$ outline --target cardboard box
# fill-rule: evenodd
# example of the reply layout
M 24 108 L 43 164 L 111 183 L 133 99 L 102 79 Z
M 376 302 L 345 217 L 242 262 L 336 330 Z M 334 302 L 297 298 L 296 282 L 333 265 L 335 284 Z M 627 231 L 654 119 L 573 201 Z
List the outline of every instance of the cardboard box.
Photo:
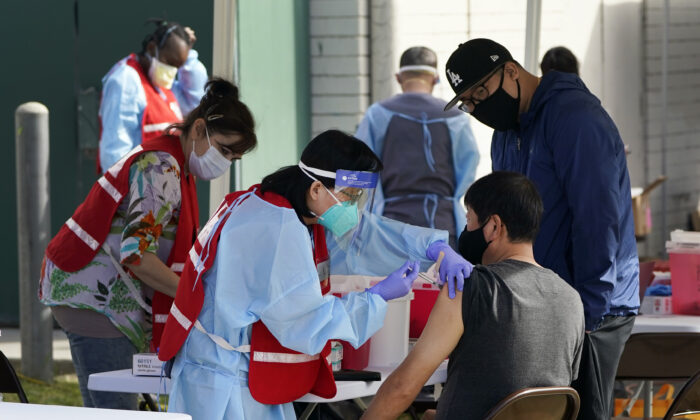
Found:
M 700 210 L 696 210 L 691 213 L 691 217 L 692 225 L 694 231 L 700 231 Z
M 643 238 L 651 232 L 652 225 L 651 216 L 651 211 L 649 203 L 649 193 L 665 181 L 667 176 L 660 176 L 649 185 L 642 189 L 641 193 L 632 196 L 632 203 L 635 231 L 635 236 L 638 238 Z
M 644 296 L 642 302 L 641 301 L 640 313 L 646 315 L 667 315 L 673 313 L 672 300 L 672 296 Z
M 650 296 L 652 299 L 652 303 L 653 307 L 652 310 L 652 314 L 660 314 L 667 315 L 673 313 L 672 308 L 672 296 Z
M 161 376 L 161 369 L 164 362 L 159 360 L 156 353 L 138 353 L 133 355 L 132 374 L 135 376 Z

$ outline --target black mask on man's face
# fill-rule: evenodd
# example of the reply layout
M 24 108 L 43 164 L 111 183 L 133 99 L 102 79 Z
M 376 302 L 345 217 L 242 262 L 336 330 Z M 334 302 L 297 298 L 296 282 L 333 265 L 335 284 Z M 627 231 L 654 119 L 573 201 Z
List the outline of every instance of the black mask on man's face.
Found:
M 460 254 L 468 261 L 473 264 L 481 264 L 483 255 L 486 249 L 491 242 L 492 241 L 486 242 L 483 231 L 484 227 L 488 221 L 488 220 L 478 228 L 472 231 L 464 230 L 460 236 L 458 246 Z
M 518 88 L 518 98 L 511 97 L 502 87 L 505 73 L 504 69 L 499 87 L 493 94 L 476 105 L 471 113 L 472 116 L 484 124 L 498 131 L 504 131 L 518 127 L 518 122 L 520 95 L 520 88 L 519 81 L 516 80 Z

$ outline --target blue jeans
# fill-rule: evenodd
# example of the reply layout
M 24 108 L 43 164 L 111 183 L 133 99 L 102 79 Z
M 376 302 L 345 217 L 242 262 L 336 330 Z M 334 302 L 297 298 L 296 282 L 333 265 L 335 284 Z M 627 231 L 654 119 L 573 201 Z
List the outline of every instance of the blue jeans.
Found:
M 138 351 L 127 337 L 113 338 L 97 338 L 87 337 L 68 332 L 66 332 L 70 345 L 72 358 L 78 379 L 83 402 L 85 407 L 137 410 L 137 394 L 92 391 L 87 388 L 89 374 L 124 369 L 132 367 L 132 356 Z

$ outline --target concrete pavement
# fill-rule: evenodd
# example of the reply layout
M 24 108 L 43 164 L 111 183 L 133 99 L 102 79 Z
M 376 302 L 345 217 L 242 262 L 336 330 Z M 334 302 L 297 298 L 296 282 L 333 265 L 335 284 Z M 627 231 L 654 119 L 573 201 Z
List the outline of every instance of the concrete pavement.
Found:
M 53 331 L 53 349 L 54 371 L 58 373 L 70 373 L 74 371 L 71 358 L 69 343 L 65 333 L 58 328 Z M 21 347 L 20 330 L 16 328 L 0 328 L 0 349 L 10 361 L 16 369 L 21 370 Z

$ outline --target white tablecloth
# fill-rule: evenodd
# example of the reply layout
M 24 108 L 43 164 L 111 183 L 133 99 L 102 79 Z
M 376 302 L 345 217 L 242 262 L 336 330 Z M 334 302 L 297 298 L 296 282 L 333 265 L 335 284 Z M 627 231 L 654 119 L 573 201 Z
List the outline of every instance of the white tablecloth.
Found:
M 162 381 L 159 377 L 133 376 L 130 369 L 91 374 L 88 383 L 88 389 L 96 391 L 142 393 L 154 393 L 168 394 L 170 387 L 170 379 L 164 377 Z M 323 403 L 353 399 L 373 395 L 394 369 L 383 367 L 369 367 L 365 370 L 382 372 L 382 380 L 366 382 L 362 381 L 336 381 L 338 392 L 334 398 L 328 399 L 308 394 L 296 401 L 303 402 L 319 402 Z M 427 381 L 426 385 L 430 385 L 445 382 L 447 377 L 447 361 L 444 361 Z
M 117 410 L 63 406 L 32 404 L 28 404 L 5 402 L 0 402 L 0 419 L 5 420 L 81 420 L 146 420 L 151 419 L 155 420 L 159 419 L 164 420 L 191 420 L 191 416 L 186 414 L 174 413 L 165 413 L 142 411 Z

